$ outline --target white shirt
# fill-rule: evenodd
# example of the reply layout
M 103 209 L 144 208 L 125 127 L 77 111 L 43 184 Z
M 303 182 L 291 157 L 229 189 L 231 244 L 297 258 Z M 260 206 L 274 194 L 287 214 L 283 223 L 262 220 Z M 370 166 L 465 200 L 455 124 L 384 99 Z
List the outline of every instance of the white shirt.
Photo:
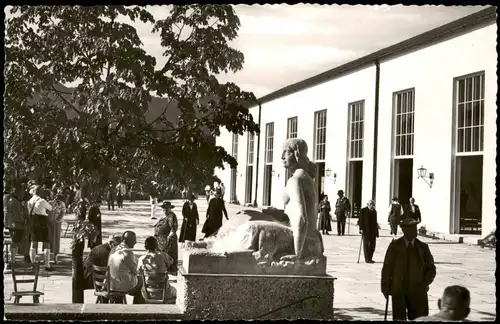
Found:
M 124 195 L 126 194 L 126 185 L 124 184 L 118 184 L 116 185 L 116 189 L 117 189 L 119 194 Z
M 110 277 L 110 288 L 112 291 L 127 292 L 136 286 L 138 282 L 137 273 L 137 263 L 132 249 L 125 247 L 122 242 L 109 257 L 108 262 Z
M 48 211 L 52 211 L 52 206 L 44 199 L 36 195 L 32 195 L 34 196 L 28 201 L 28 211 L 29 213 L 33 209 L 32 215 L 37 215 L 48 216 Z

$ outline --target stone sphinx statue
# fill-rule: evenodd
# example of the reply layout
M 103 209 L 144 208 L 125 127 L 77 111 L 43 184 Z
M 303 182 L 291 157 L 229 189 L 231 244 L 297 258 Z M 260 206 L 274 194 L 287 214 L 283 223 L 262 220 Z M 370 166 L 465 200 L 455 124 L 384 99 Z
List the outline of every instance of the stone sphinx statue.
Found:
M 294 267 L 322 263 L 323 271 L 326 271 L 326 261 L 323 255 L 324 249 L 322 238 L 317 228 L 318 199 L 316 186 L 313 178 L 315 174 L 315 164 L 310 161 L 307 156 L 308 148 L 306 142 L 301 139 L 289 139 L 283 144 L 282 162 L 292 175 L 286 186 L 283 199 L 286 207 L 284 211 L 271 209 L 262 211 L 249 208 L 243 209 L 222 226 L 216 236 L 206 239 L 202 246 L 198 243 L 191 247 L 206 247 L 210 252 L 228 255 L 251 251 L 254 260 L 259 266 L 282 267 Z

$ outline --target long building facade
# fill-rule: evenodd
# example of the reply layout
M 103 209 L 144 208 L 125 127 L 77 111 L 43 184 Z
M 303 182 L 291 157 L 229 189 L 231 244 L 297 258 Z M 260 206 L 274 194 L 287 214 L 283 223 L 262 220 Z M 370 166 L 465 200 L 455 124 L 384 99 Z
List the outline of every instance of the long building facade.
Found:
M 216 169 L 215 173 L 226 186 L 225 199 L 236 203 L 283 208 L 282 195 L 288 176 L 281 163 L 282 145 L 287 138 L 300 137 L 308 142 L 310 159 L 318 165 L 317 177 L 318 193 L 323 192 L 335 202 L 337 190 L 343 190 L 353 206 L 353 216 L 371 199 L 375 200 L 379 214 L 379 222 L 383 222 L 392 197 L 397 196 L 403 204 L 407 204 L 410 197 L 414 197 L 422 212 L 422 224 L 430 231 L 453 234 L 476 234 L 484 237 L 496 228 L 495 190 L 496 166 L 496 126 L 497 64 L 496 41 L 497 32 L 495 7 L 491 7 L 311 78 L 279 90 L 258 100 L 259 104 L 249 109 L 260 125 L 260 135 L 238 135 L 223 131 L 216 142 L 231 152 L 238 162 L 237 169 Z

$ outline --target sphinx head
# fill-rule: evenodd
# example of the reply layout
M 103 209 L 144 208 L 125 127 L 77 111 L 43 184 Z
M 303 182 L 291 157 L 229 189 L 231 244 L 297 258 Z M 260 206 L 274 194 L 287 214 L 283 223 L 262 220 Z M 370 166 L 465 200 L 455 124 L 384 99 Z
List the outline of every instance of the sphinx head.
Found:
M 309 158 L 307 156 L 307 143 L 303 139 L 297 138 L 291 138 L 286 140 L 283 144 L 283 152 L 281 156 L 281 160 L 283 161 L 283 166 L 287 169 L 296 169 L 301 167 L 306 168 L 309 162 Z

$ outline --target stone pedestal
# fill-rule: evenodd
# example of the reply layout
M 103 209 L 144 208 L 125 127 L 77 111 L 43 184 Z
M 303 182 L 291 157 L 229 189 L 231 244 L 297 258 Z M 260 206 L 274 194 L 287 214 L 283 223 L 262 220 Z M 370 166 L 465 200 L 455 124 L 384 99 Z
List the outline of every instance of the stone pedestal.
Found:
M 180 265 L 177 290 L 177 305 L 187 319 L 239 320 L 260 319 L 333 319 L 334 278 L 328 275 L 309 276 L 305 275 L 297 275 L 243 274 L 189 273 Z

